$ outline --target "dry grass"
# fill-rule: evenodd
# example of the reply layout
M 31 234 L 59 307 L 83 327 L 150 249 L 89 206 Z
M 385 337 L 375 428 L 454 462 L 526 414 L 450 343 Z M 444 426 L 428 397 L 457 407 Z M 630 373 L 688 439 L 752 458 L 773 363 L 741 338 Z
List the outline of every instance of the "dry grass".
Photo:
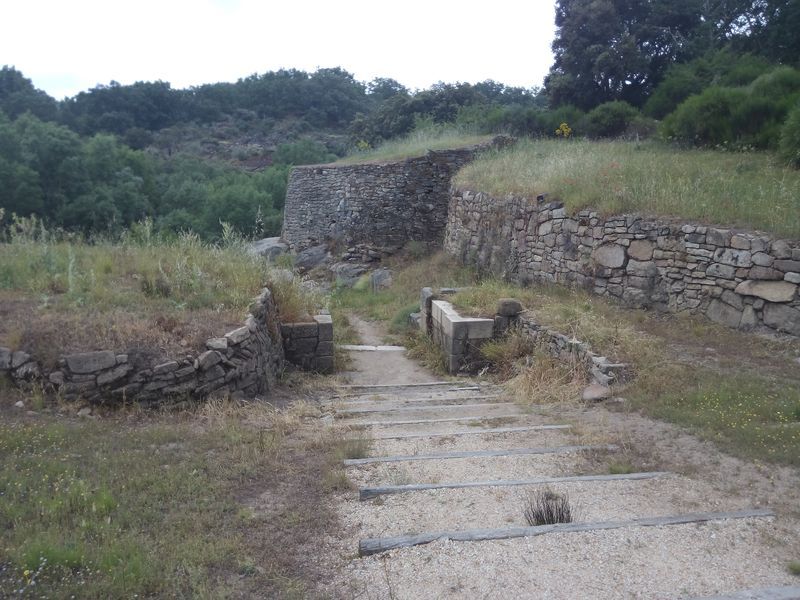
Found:
M 0 519 L 4 524 L 3 546 L 0 550 L 0 597 L 23 596 L 97 598 L 128 597 L 308 597 L 308 591 L 324 574 L 324 566 L 308 561 L 308 556 L 326 536 L 336 535 L 336 521 L 328 495 L 342 483 L 334 450 L 339 432 L 316 425 L 316 406 L 301 402 L 280 410 L 266 403 L 238 403 L 222 398 L 184 412 L 119 411 L 96 418 L 79 420 L 59 414 L 51 406 L 35 416 L 15 410 L 3 396 L 0 432 Z
M 511 148 L 487 155 L 465 167 L 453 180 L 457 186 L 498 195 L 514 194 L 531 197 L 544 193 L 563 202 L 571 212 L 589 206 L 605 214 L 632 212 L 689 218 L 711 223 L 760 229 L 791 237 L 800 237 L 800 173 L 783 165 L 769 153 L 735 153 L 712 150 L 684 150 L 654 142 L 526 140 Z
M 525 499 L 524 508 L 524 517 L 529 526 L 536 526 L 572 522 L 575 518 L 575 513 L 566 492 L 561 493 L 553 491 L 549 486 L 545 488 L 529 492 Z
M 433 128 L 417 130 L 405 137 L 387 142 L 373 149 L 371 148 L 353 154 L 339 160 L 334 164 L 355 164 L 369 162 L 384 162 L 400 160 L 424 155 L 428 150 L 443 150 L 452 149 L 475 145 L 489 141 L 493 137 L 489 135 L 479 135 L 454 128 Z

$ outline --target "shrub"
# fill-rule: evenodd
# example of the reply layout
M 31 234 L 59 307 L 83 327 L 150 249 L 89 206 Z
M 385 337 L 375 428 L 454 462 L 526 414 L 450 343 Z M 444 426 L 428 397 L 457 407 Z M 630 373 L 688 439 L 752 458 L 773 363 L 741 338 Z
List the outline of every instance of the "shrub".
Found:
M 779 152 L 782 159 L 795 168 L 800 168 L 800 102 L 792 111 L 791 111 L 782 128 L 780 138 Z
M 662 134 L 666 137 L 700 145 L 714 145 L 726 143 L 733 139 L 732 115 L 735 107 L 743 103 L 747 95 L 743 90 L 736 88 L 725 88 L 714 86 L 705 90 L 700 94 L 690 97 L 665 119 L 662 126 Z
M 535 526 L 560 523 L 571 523 L 575 517 L 567 494 L 558 493 L 547 487 L 546 488 L 529 493 L 525 500 L 524 515 L 527 523 L 531 526 Z
M 636 108 L 625 102 L 619 101 L 614 101 L 599 105 L 588 113 L 585 120 L 586 134 L 593 138 L 614 137 L 622 136 L 639 114 Z

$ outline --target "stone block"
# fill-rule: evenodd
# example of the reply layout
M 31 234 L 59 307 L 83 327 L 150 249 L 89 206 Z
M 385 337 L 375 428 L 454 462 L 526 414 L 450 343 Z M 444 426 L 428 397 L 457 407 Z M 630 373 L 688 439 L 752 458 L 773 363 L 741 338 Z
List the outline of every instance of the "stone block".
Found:
M 751 250 L 751 240 L 747 237 L 743 235 L 739 234 L 734 234 L 731 238 L 730 242 L 730 246 L 735 249 Z
M 607 243 L 599 246 L 593 250 L 592 255 L 593 260 L 600 265 L 609 268 L 617 268 L 622 267 L 625 263 L 625 249 L 620 245 L 612 243 Z
M 317 356 L 332 356 L 334 352 L 334 343 L 331 341 L 320 341 L 316 348 L 316 352 Z
M 734 266 L 737 267 L 750 267 L 752 264 L 751 252 L 744 250 L 738 250 L 730 248 L 720 248 L 715 251 L 713 257 L 716 262 Z
M 647 278 L 648 277 L 652 277 L 658 274 L 658 269 L 654 263 L 650 261 L 645 261 L 629 260 L 626 268 L 626 272 L 634 276 Z
M 163 363 L 153 367 L 153 375 L 156 376 L 161 375 L 172 372 L 178 369 L 179 365 L 176 361 L 168 361 L 170 362 Z
M 81 374 L 93 373 L 114 367 L 117 363 L 115 354 L 110 351 L 97 351 L 93 352 L 79 353 L 66 356 L 65 359 L 68 367 L 71 372 Z
M 786 273 L 784 276 L 784 280 L 795 284 L 800 284 L 800 273 L 795 273 L 789 272 L 791 273 Z
M 102 387 L 109 385 L 122 379 L 134 368 L 130 365 L 124 364 L 102 373 L 97 376 L 97 385 Z
M 713 263 L 706 268 L 706 276 L 727 279 L 734 279 L 736 268 L 730 265 L 725 265 L 717 263 Z
M 706 316 L 713 321 L 727 326 L 736 328 L 740 325 L 742 317 L 742 312 L 719 300 L 712 300 L 706 312 Z
M 780 280 L 784 278 L 783 273 L 775 269 L 767 267 L 754 266 L 748 271 L 747 276 L 749 279 L 758 280 Z
M 800 336 L 800 310 L 783 304 L 777 304 L 767 303 L 763 310 L 763 320 L 766 325 L 780 331 L 789 333 L 793 335 Z
M 0 347 L 0 370 L 9 370 L 11 367 L 11 363 L 12 353 L 10 349 L 5 347 Z
M 709 228 L 706 234 L 706 244 L 723 247 L 729 246 L 731 238 L 731 231 L 723 229 Z
M 314 317 L 314 319 L 318 326 L 318 337 L 321 342 L 333 341 L 333 323 L 331 315 L 318 315 Z
M 765 267 L 771 267 L 775 259 L 770 255 L 766 253 L 762 252 L 757 252 L 752 255 L 752 260 L 755 265 Z
M 315 337 L 311 338 L 292 338 L 286 342 L 286 351 L 296 353 L 313 353 L 317 346 L 319 340 Z
M 758 281 L 748 280 L 739 284 L 735 290 L 737 294 L 749 296 L 755 296 L 774 303 L 782 303 L 789 302 L 794 299 L 797 289 L 797 285 L 786 281 Z
M 466 321 L 468 328 L 468 337 L 470 340 L 491 339 L 493 335 L 494 327 L 494 319 L 480 319 L 476 318 L 474 319 L 467 319 Z
M 206 348 L 210 350 L 219 350 L 223 351 L 227 350 L 228 346 L 228 339 L 223 337 L 221 338 L 211 338 L 206 341 Z
M 792 259 L 792 248 L 786 240 L 777 240 L 772 242 L 770 252 L 775 258 L 780 259 Z
M 207 350 L 198 357 L 196 368 L 202 371 L 206 371 L 222 361 L 222 357 L 219 352 L 212 350 Z
M 518 299 L 512 298 L 501 298 L 497 304 L 497 315 L 504 317 L 514 317 L 523 311 L 522 303 Z
M 773 268 L 785 273 L 786 272 L 800 272 L 800 261 L 792 260 L 785 260 L 776 260 L 773 264 Z
M 48 377 L 48 381 L 55 386 L 59 387 L 65 384 L 65 377 L 63 371 L 57 370 L 59 371 L 52 371 Z
M 250 338 L 251 332 L 247 326 L 243 326 L 232 331 L 224 335 L 230 345 L 237 345 Z
M 317 338 L 319 334 L 319 326 L 315 321 L 310 323 L 293 323 L 291 329 L 291 338 Z
M 633 240 L 627 250 L 629 258 L 640 261 L 648 261 L 652 259 L 656 245 L 652 242 L 647 240 Z

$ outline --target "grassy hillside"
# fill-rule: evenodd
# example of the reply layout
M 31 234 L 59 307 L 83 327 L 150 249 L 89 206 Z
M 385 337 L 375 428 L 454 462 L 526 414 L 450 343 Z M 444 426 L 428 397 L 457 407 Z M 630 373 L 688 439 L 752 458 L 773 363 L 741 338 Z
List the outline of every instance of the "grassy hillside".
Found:
M 757 152 L 736 153 L 713 150 L 679 149 L 653 142 L 562 140 L 523 140 L 512 148 L 486 155 L 463 169 L 453 181 L 458 186 L 497 195 L 514 194 L 530 196 L 547 193 L 550 200 L 562 200 L 570 211 L 591 206 L 606 214 L 633 212 L 679 217 L 734 226 L 762 229 L 783 236 L 800 237 L 800 171 L 784 167 L 772 154 Z
M 492 135 L 480 135 L 464 130 L 456 128 L 447 128 L 429 127 L 417 129 L 407 135 L 397 139 L 386 142 L 374 148 L 365 148 L 339 160 L 334 164 L 355 164 L 365 162 L 395 161 L 423 155 L 430 150 L 444 150 L 470 146 L 491 140 Z

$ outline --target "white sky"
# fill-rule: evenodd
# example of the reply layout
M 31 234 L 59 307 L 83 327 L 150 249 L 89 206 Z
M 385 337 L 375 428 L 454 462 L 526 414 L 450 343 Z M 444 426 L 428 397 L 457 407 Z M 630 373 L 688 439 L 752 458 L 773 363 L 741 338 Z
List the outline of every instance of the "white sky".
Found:
M 126 84 L 141 80 L 165 80 L 177 88 L 236 79 L 285 67 L 312 71 L 319 67 L 341 66 L 363 82 L 378 77 L 392 77 L 410 88 L 425 88 L 436 82 L 477 81 L 488 79 L 525 88 L 540 85 L 552 61 L 550 46 L 554 32 L 554 2 L 547 0 L 329 0 L 136 0 L 5 0 L 2 12 L 4 24 L 0 42 L 0 63 L 16 67 L 38 87 L 59 99 L 113 80 Z

